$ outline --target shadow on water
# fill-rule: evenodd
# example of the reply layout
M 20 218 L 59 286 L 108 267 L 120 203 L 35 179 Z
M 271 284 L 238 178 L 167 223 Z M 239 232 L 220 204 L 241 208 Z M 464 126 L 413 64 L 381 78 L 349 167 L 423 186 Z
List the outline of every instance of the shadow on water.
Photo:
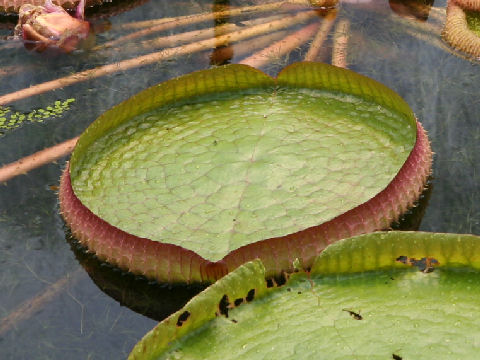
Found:
M 430 176 L 428 180 L 424 190 L 416 203 L 413 207 L 409 209 L 403 214 L 401 216 L 399 220 L 391 225 L 392 230 L 415 231 L 419 230 L 423 218 L 428 206 L 434 186 L 432 176 Z
M 127 306 L 134 311 L 155 320 L 160 321 L 181 308 L 194 296 L 208 286 L 208 284 L 162 284 L 120 269 L 114 266 L 100 260 L 72 237 L 68 230 L 66 239 L 79 262 L 99 289 L 117 301 L 123 306 Z

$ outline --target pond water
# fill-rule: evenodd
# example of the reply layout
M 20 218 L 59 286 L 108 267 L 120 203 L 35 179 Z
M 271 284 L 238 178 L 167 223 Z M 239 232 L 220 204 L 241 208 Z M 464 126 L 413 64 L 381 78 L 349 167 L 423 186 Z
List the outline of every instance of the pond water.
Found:
M 5 359 L 120 359 L 126 357 L 135 343 L 162 318 L 182 306 L 199 288 L 170 287 L 153 284 L 99 263 L 70 240 L 58 210 L 57 187 L 67 157 L 63 158 L 0 184 L 0 358 Z M 445 1 L 434 1 L 426 21 L 400 16 L 398 8 L 382 0 L 340 2 L 334 23 L 317 57 L 319 61 L 331 63 L 335 25 L 348 21 L 347 67 L 380 81 L 398 92 L 410 105 L 428 132 L 435 153 L 430 194 L 420 230 L 480 234 L 480 129 L 478 125 L 480 110 L 480 67 L 450 50 L 439 36 L 445 19 Z M 77 136 L 95 119 L 106 110 L 149 86 L 194 70 L 207 69 L 214 63 L 238 63 L 257 50 L 252 44 L 240 41 L 227 47 L 209 48 L 187 54 L 177 55 L 102 76 L 4 104 L 14 113 L 26 114 L 22 126 L 2 125 L 0 141 L 0 164 L 6 164 L 43 149 Z M 254 1 L 224 1 L 216 3 L 202 0 L 177 1 L 152 0 L 138 2 L 125 11 L 99 17 L 97 9 L 90 10 L 87 16 L 96 31 L 84 48 L 68 55 L 62 54 L 28 52 L 19 41 L 11 40 L 13 17 L 0 18 L 0 96 L 57 78 L 161 50 L 166 44 L 156 45 L 152 42 L 139 46 L 141 40 L 124 40 L 107 48 L 95 46 L 117 39 L 133 31 L 133 25 L 141 21 L 208 12 L 215 8 L 254 5 Z M 290 16 L 296 10 L 292 8 L 205 21 L 150 34 L 146 39 L 176 35 L 185 32 L 211 28 L 215 25 L 235 24 L 237 30 L 262 21 L 273 21 L 272 15 Z M 288 54 L 272 56 L 260 68 L 273 76 L 286 65 L 303 59 L 309 48 L 309 39 Z M 73 99 L 61 115 L 42 118 L 38 122 L 29 121 L 28 114 L 68 100 Z M 304 22 L 284 28 L 283 32 L 265 40 L 267 45 L 304 27 Z M 325 22 L 320 13 L 315 21 Z M 187 43 L 194 41 L 194 37 L 187 36 Z

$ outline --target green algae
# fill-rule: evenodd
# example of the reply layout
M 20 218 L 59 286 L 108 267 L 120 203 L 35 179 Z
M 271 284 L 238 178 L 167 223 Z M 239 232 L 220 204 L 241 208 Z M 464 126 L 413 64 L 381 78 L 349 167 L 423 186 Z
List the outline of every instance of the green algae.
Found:
M 9 107 L 0 106 L 0 135 L 8 131 L 19 127 L 25 123 L 40 123 L 50 119 L 62 116 L 66 111 L 70 110 L 70 104 L 74 102 L 75 98 L 69 98 L 64 101 L 56 100 L 53 104 L 49 105 L 44 108 L 35 109 L 28 113 L 23 113 L 13 110 Z

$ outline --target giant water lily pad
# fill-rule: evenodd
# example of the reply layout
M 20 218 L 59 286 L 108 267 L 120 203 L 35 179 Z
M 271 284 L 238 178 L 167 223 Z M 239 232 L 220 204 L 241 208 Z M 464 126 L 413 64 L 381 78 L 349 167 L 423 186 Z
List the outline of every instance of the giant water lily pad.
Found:
M 131 352 L 130 359 L 300 359 L 318 358 L 339 359 L 475 359 L 478 355 L 478 341 L 480 334 L 478 323 L 480 284 L 480 237 L 468 235 L 398 232 L 368 234 L 340 241 L 328 247 L 316 260 L 311 272 L 293 274 L 283 286 L 269 288 L 265 278 L 265 269 L 260 261 L 251 262 L 237 269 L 192 299 L 185 307 L 162 322 L 144 337 Z
M 247 66 L 234 65 L 202 71 L 171 80 L 149 89 L 108 111 L 93 123 L 81 137 L 62 180 L 60 194 L 62 211 L 74 235 L 101 258 L 133 271 L 165 281 L 204 281 L 219 278 L 246 261 L 259 257 L 264 261 L 268 273 L 278 273 L 291 267 L 291 259 L 300 258 L 304 266 L 310 266 L 313 259 L 330 241 L 387 227 L 418 198 L 430 170 L 431 154 L 427 138 L 408 106 L 395 92 L 372 80 L 350 71 L 319 63 L 298 63 L 287 68 L 275 79 Z

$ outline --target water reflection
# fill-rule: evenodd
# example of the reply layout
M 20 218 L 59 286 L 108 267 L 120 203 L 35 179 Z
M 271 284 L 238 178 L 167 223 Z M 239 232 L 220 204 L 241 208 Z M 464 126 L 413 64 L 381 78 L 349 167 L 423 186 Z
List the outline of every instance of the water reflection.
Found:
M 131 273 L 123 271 L 107 263 L 100 261 L 97 257 L 92 254 L 87 252 L 85 248 L 67 232 L 66 239 L 75 255 L 75 257 L 91 278 L 98 288 L 117 301 L 123 306 L 127 306 L 132 310 L 155 320 L 160 321 L 167 317 L 171 314 L 183 307 L 185 303 L 198 293 L 207 287 L 207 284 L 192 284 L 188 285 L 180 284 L 161 284 L 157 282 L 149 280 L 142 276 L 137 276 Z

